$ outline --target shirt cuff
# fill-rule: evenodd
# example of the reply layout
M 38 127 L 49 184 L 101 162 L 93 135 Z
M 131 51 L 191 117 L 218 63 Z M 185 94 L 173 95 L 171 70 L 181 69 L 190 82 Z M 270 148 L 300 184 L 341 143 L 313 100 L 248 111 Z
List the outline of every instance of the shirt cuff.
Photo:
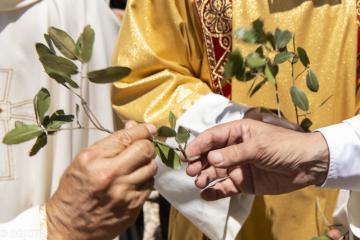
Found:
M 360 127 L 360 116 L 358 116 L 339 124 L 317 130 L 322 133 L 328 144 L 330 157 L 329 162 L 329 169 L 327 178 L 322 187 L 329 188 L 334 188 L 359 191 L 360 189 L 360 139 L 359 135 Z

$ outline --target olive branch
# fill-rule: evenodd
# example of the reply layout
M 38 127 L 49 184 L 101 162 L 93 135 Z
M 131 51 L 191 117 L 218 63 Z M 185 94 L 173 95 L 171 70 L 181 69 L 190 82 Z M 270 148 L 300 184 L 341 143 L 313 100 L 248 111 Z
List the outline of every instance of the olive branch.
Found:
M 3 139 L 3 143 L 9 145 L 21 144 L 36 139 L 36 140 L 29 153 L 30 157 L 35 155 L 48 144 L 48 137 L 62 131 L 87 130 L 97 130 L 111 134 L 112 131 L 103 126 L 89 106 L 88 102 L 82 95 L 82 85 L 73 80 L 72 77 L 80 74 L 81 81 L 89 81 L 95 84 L 106 84 L 118 81 L 129 75 L 131 71 L 128 67 L 115 66 L 95 71 L 87 71 L 87 64 L 91 60 L 95 39 L 95 33 L 91 26 L 87 24 L 76 42 L 69 34 L 62 30 L 54 27 L 50 27 L 44 37 L 46 44 L 40 43 L 36 43 L 35 47 L 44 70 L 49 77 L 68 90 L 72 94 L 78 98 L 80 103 L 75 105 L 75 114 L 66 114 L 61 108 L 53 113 L 48 113 L 51 102 L 51 95 L 48 89 L 44 88 L 40 89 L 33 99 L 34 110 L 36 118 L 36 124 L 28 124 L 19 121 L 15 123 L 15 128 L 8 132 Z M 189 132 L 184 128 L 180 127 L 178 131 L 175 130 L 176 118 L 174 114 L 170 113 L 169 120 L 172 128 L 164 127 L 160 127 L 158 136 L 153 139 L 158 154 L 164 163 L 169 167 L 178 168 L 180 165 L 179 151 L 185 153 L 185 146 L 190 136 Z M 172 148 L 161 140 L 165 137 L 176 137 L 176 141 L 180 144 L 177 148 Z M 92 126 L 88 127 L 84 127 L 79 120 L 79 113 L 81 109 L 84 112 Z M 67 124 L 73 123 L 76 118 L 76 127 L 63 127 Z
M 305 131 L 309 131 L 313 123 L 309 117 L 312 114 L 309 112 L 310 104 L 306 93 L 296 85 L 297 81 L 306 74 L 305 79 L 308 90 L 313 93 L 318 92 L 320 87 L 318 79 L 310 64 L 310 60 L 305 49 L 301 47 L 296 47 L 295 37 L 293 33 L 287 30 L 282 30 L 278 28 L 273 32 L 265 32 L 264 28 L 264 24 L 262 20 L 258 19 L 253 22 L 251 26 L 246 28 L 241 28 L 235 32 L 235 39 L 245 43 L 252 44 L 257 47 L 255 51 L 244 57 L 238 49 L 229 54 L 228 61 L 224 68 L 224 78 L 228 83 L 233 77 L 242 82 L 252 82 L 251 86 L 248 92 L 249 97 L 253 97 L 263 86 L 270 82 L 274 87 L 274 95 L 277 105 L 277 114 L 279 118 L 285 118 L 281 111 L 279 91 L 279 85 L 281 81 L 278 77 L 279 69 L 279 65 L 286 64 L 290 64 L 292 85 L 289 90 L 290 95 L 293 103 L 297 122 Z M 304 68 L 300 73 L 295 73 L 295 65 L 301 62 Z M 326 104 L 330 100 L 332 95 L 323 101 L 319 106 L 319 108 Z M 287 46 L 292 42 L 292 50 Z

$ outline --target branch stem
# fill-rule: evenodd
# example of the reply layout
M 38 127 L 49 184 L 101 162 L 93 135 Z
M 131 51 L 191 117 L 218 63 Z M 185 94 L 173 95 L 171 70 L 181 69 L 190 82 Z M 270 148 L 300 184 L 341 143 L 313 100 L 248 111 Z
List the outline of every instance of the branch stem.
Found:
M 295 75 L 294 62 L 291 62 L 292 74 L 292 85 L 295 86 Z M 296 117 L 297 122 L 298 126 L 300 124 L 299 115 L 298 109 L 295 103 L 293 103 L 294 105 Z M 293 37 L 293 47 L 295 53 L 296 50 L 295 36 L 295 34 Z

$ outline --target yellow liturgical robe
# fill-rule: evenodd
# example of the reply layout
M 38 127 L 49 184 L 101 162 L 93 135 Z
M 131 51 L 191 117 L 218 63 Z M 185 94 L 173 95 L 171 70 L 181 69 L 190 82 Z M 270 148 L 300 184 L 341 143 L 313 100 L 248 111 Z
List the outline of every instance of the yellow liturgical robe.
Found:
M 131 119 L 141 122 L 150 122 L 158 125 L 166 123 L 168 112 L 172 111 L 179 116 L 200 97 L 213 90 L 213 86 L 207 50 L 202 28 L 204 21 L 198 13 L 196 5 L 201 0 L 158 0 L 148 1 L 130 0 L 113 61 L 115 65 L 129 66 L 134 72 L 123 81 L 114 84 L 113 95 L 113 107 L 121 119 Z M 213 0 L 213 10 L 219 17 L 213 21 L 224 27 L 229 19 L 221 16 L 229 14 L 227 6 L 232 6 L 232 18 L 230 22 L 233 30 L 243 26 L 247 26 L 254 20 L 260 17 L 264 20 L 266 30 L 272 31 L 277 27 L 295 32 L 296 44 L 306 49 L 311 61 L 311 66 L 317 74 L 320 82 L 320 91 L 316 94 L 308 93 L 311 104 L 311 117 L 315 124 L 313 129 L 339 122 L 354 115 L 360 105 L 356 92 L 356 68 L 357 44 L 356 3 L 351 0 L 298 0 L 294 1 L 282 0 Z M 327 228 L 323 213 L 330 222 L 337 198 L 337 191 L 310 187 L 296 192 L 279 196 L 271 196 L 257 197 L 250 216 L 239 234 L 239 239 L 247 240 L 292 239 L 309 239 L 323 233 Z M 265 86 L 252 99 L 247 96 L 249 85 L 234 80 L 232 86 L 232 98 L 236 102 L 253 106 L 276 107 L 276 102 L 271 85 Z M 169 234 L 169 239 L 180 240 L 202 239 L 203 235 L 173 208 L 171 215 Z M 281 102 L 281 109 L 290 120 L 295 121 L 294 108 L 288 93 L 291 82 L 288 69 L 281 69 L 281 82 L 279 91 Z M 232 48 L 238 48 L 245 54 L 248 50 L 248 46 L 242 45 L 234 41 Z M 330 95 L 334 97 L 321 109 L 316 107 Z M 305 80 L 298 80 L 299 86 L 305 89 Z M 296 68 L 296 72 L 302 71 Z

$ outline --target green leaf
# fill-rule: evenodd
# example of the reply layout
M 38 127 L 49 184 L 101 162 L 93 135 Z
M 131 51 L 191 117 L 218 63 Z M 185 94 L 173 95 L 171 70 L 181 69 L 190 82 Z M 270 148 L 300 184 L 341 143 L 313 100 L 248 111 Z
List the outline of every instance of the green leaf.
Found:
M 88 74 L 88 78 L 91 82 L 100 84 L 111 83 L 118 81 L 125 77 L 129 75 L 131 71 L 131 69 L 124 67 L 114 66 L 116 67 L 111 67 L 104 69 L 96 71 L 90 72 Z
M 251 97 L 254 95 L 266 84 L 268 80 L 266 79 L 263 80 L 254 87 L 250 94 L 250 98 Z
M 316 75 L 313 70 L 310 69 L 308 72 L 306 79 L 308 89 L 313 92 L 318 92 L 319 90 L 319 83 Z
M 25 123 L 21 121 L 16 121 L 15 124 L 15 128 L 21 126 L 21 125 L 25 125 Z
M 313 124 L 313 122 L 308 118 L 304 118 L 306 119 L 303 119 L 300 125 L 303 130 L 305 131 L 309 131 L 311 127 Z
M 181 163 L 180 158 L 177 152 L 164 144 L 159 143 L 155 143 L 155 150 L 157 154 L 165 165 L 170 168 L 174 169 L 178 169 L 181 167 Z
M 245 69 L 244 66 L 244 61 L 241 52 L 237 49 L 235 50 L 229 54 L 228 61 L 225 65 L 224 68 L 224 78 L 228 80 L 231 80 L 232 77 L 235 76 L 237 77 L 243 75 Z
M 52 41 L 60 52 L 66 57 L 72 60 L 76 60 L 77 59 L 76 52 L 76 45 L 74 40 L 65 32 L 64 31 L 54 27 L 50 27 L 48 30 L 48 33 Z
M 269 65 L 267 64 L 266 63 L 265 74 L 266 78 L 272 83 L 275 85 L 276 81 L 271 69 Z
M 246 43 L 248 43 L 252 44 L 257 42 L 258 40 L 257 35 L 254 29 L 252 28 L 241 28 L 235 32 L 235 38 L 242 41 Z
M 169 120 L 170 125 L 172 129 L 175 129 L 177 119 L 176 121 L 176 117 L 174 113 L 170 111 L 168 118 Z
M 158 133 L 159 137 L 163 137 L 167 138 L 172 137 L 176 137 L 176 135 L 177 135 L 175 130 L 171 128 L 165 126 L 158 128 Z
M 78 73 L 78 69 L 76 65 L 71 61 L 65 58 L 53 55 L 44 55 L 40 57 L 40 60 L 44 67 L 47 73 L 53 72 L 60 73 L 64 75 L 71 75 L 76 74 Z
M 51 38 L 48 34 L 44 34 L 44 37 L 48 45 L 49 49 L 50 49 L 52 54 L 56 55 L 56 52 L 53 45 Z
M 266 36 L 267 40 L 270 44 L 273 49 L 275 50 L 276 48 L 275 38 L 273 33 L 269 32 L 268 32 Z
M 3 140 L 3 143 L 7 145 L 11 145 L 23 143 L 33 139 L 41 135 L 42 133 L 42 129 L 37 125 L 28 125 L 22 124 L 24 125 L 19 125 L 17 126 L 12 130 L 6 134 Z
M 293 53 L 285 51 L 286 52 L 281 52 L 276 55 L 274 59 L 274 64 L 281 64 L 289 60 L 293 57 Z
M 255 52 L 253 53 L 251 53 L 247 56 L 246 61 L 249 66 L 249 67 L 253 68 L 257 68 L 265 66 L 266 62 L 266 59 L 260 56 L 259 53 Z
M 65 124 L 73 122 L 74 118 L 74 115 L 69 115 L 65 114 L 63 110 L 59 110 L 52 114 L 52 115 L 50 118 L 49 123 L 47 126 L 47 130 L 50 131 L 54 131 L 58 130 Z
M 39 122 L 37 123 L 41 124 L 43 121 L 44 117 L 46 113 L 49 109 L 50 103 L 50 94 L 48 90 L 44 88 L 42 88 L 37 94 L 34 99 L 34 106 L 36 115 Z
M 309 110 L 309 102 L 307 97 L 305 93 L 301 90 L 295 86 L 294 86 L 290 88 L 290 92 L 292 99 L 293 103 L 302 110 L 306 112 L 307 111 Z
M 293 37 L 293 33 L 289 32 L 291 31 L 284 30 L 286 31 L 281 31 L 281 30 L 277 28 L 275 32 L 275 40 L 276 48 L 280 50 L 286 47 Z
M 300 60 L 304 66 L 304 67 L 308 67 L 310 63 L 310 61 L 306 51 L 304 51 L 306 50 L 300 47 L 298 47 L 297 50 Z
M 256 19 L 252 24 L 252 26 L 256 34 L 256 43 L 265 43 L 267 39 L 266 40 L 266 35 L 264 31 L 264 24 L 262 20 L 260 19 Z
M 67 84 L 71 86 L 73 88 L 79 88 L 79 85 L 68 76 L 60 73 L 52 72 L 53 73 L 49 73 L 49 76 L 56 81 L 61 84 L 68 88 Z
M 190 131 L 185 128 L 180 126 L 178 130 L 178 132 L 176 136 L 176 141 L 180 144 L 185 143 L 189 140 L 190 136 Z
M 46 133 L 41 134 L 37 139 L 36 142 L 30 151 L 29 155 L 31 156 L 35 156 L 41 149 L 47 145 L 47 137 Z
M 40 58 L 41 57 L 45 55 L 54 55 L 52 51 L 45 45 L 41 43 L 36 43 L 35 48 L 36 46 L 36 50 Z
M 86 63 L 90 61 L 92 55 L 94 42 L 95 40 L 95 33 L 91 26 L 89 25 L 87 25 L 84 29 L 82 34 L 80 36 L 76 44 L 76 52 L 78 57 L 81 61 L 82 63 Z

